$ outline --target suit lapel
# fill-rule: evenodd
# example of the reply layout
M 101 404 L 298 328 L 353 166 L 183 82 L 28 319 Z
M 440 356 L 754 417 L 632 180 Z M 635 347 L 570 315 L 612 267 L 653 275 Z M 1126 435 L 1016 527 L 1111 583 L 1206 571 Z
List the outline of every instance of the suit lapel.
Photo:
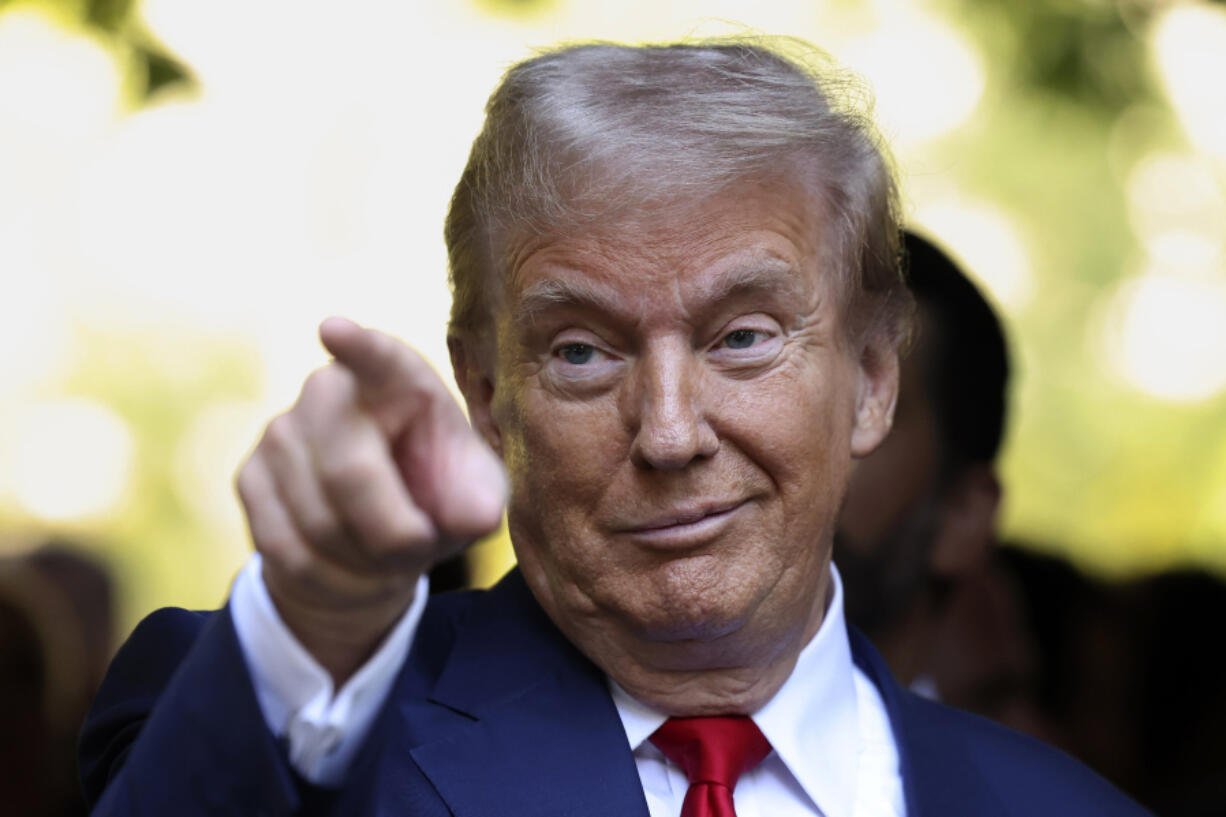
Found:
M 383 750 L 369 747 L 381 762 L 370 784 L 377 815 L 454 815 L 458 817 L 542 817 L 577 814 L 614 817 L 648 817 L 647 807 L 630 748 L 603 674 L 563 637 L 537 604 L 516 570 L 472 604 L 456 619 L 440 674 L 427 690 L 400 695 L 389 704 Z M 896 683 L 881 658 L 862 635 L 849 632 L 855 663 L 877 687 L 887 710 L 898 751 L 908 817 L 975 817 L 1006 812 L 959 736 L 928 702 L 920 701 Z
M 565 640 L 535 602 L 517 570 L 476 603 L 456 625 L 453 648 L 428 700 L 406 700 L 398 708 L 406 728 L 393 731 L 390 756 L 410 756 L 455 817 L 574 814 L 648 817 L 632 754 L 602 673 Z M 403 805 L 389 802 L 379 813 L 403 813 Z
M 983 773 L 968 755 L 959 730 L 951 729 L 948 720 L 930 717 L 936 704 L 917 699 L 914 694 L 900 687 L 881 657 L 862 634 L 849 627 L 854 662 L 876 686 L 886 707 L 898 751 L 908 817 L 978 817 L 982 815 L 1007 813 L 1004 805 L 988 785 Z

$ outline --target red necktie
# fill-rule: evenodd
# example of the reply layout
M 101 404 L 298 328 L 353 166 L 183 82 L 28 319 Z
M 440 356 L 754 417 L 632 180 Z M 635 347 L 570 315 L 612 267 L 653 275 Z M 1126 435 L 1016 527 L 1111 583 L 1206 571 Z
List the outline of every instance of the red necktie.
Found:
M 770 744 L 752 720 L 745 716 L 670 718 L 649 738 L 663 754 L 683 769 L 690 784 L 682 808 L 681 817 L 735 817 L 732 792 L 740 776 L 760 763 L 770 751 Z

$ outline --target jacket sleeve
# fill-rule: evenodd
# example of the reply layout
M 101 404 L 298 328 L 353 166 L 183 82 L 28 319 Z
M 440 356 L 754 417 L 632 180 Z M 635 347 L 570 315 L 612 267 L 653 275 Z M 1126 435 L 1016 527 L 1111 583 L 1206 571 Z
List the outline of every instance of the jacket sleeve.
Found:
M 94 815 L 215 815 L 240 813 L 270 817 L 298 813 L 304 809 L 303 792 L 289 767 L 284 752 L 266 726 L 240 650 L 229 609 L 208 614 L 168 608 L 153 613 L 139 625 L 114 659 L 84 726 L 80 747 L 80 771 L 85 795 Z

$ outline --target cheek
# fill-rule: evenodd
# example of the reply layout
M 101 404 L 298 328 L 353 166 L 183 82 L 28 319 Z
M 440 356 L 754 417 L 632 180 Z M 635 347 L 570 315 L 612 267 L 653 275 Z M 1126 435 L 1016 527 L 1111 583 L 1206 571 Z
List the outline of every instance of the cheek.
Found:
M 522 521 L 521 529 L 529 540 L 576 543 L 585 538 L 585 528 L 590 527 L 590 512 L 599 505 L 604 490 L 612 482 L 620 463 L 626 457 L 624 435 L 607 400 L 580 403 L 552 400 L 543 392 L 524 390 L 505 412 L 507 424 L 502 427 L 504 458 L 511 484 L 511 512 Z
M 731 438 L 772 478 L 794 513 L 812 511 L 813 507 L 796 507 L 830 496 L 840 499 L 848 478 L 851 464 L 850 443 L 854 406 L 845 397 L 849 392 L 848 387 L 837 380 L 841 373 L 836 371 L 824 377 L 812 371 L 784 371 L 764 382 L 746 384 L 733 403 L 725 405 L 722 409 Z M 831 500 L 815 504 L 828 508 Z

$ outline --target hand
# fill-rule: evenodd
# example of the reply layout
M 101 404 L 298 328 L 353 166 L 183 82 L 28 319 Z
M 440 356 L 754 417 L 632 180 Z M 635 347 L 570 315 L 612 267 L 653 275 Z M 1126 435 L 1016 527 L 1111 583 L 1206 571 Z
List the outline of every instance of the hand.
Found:
M 337 317 L 320 324 L 320 339 L 336 360 L 310 375 L 292 409 L 272 420 L 236 481 L 255 547 L 263 555 L 263 577 L 278 611 L 296 637 L 332 675 L 339 687 L 367 658 L 412 601 L 416 581 L 428 568 L 499 526 L 506 497 L 506 480 L 500 461 L 469 426 L 459 406 L 430 365 L 412 349 L 392 337 Z

